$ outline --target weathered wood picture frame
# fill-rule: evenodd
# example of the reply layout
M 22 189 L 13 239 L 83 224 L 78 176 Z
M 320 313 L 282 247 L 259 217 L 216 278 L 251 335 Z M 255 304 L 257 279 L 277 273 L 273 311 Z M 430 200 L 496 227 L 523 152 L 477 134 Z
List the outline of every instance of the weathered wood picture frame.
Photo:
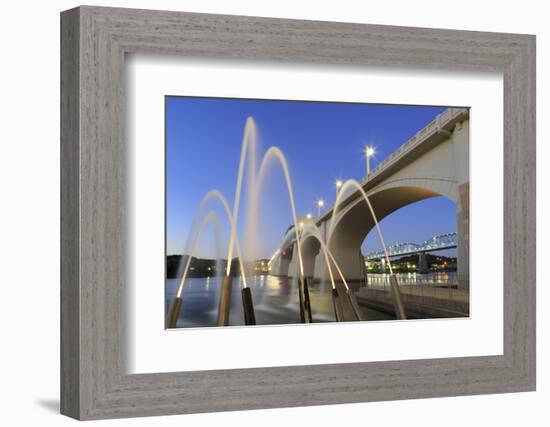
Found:
M 78 420 L 269 408 L 535 390 L 535 136 L 535 36 L 525 35 L 368 25 L 81 6 L 61 13 L 61 412 Z M 375 65 L 456 70 L 484 70 L 504 73 L 504 217 L 503 242 L 504 260 L 503 355 L 489 356 L 206 371 L 128 375 L 125 370 L 126 329 L 124 311 L 126 233 L 125 216 L 124 62 L 126 53 L 158 53 L 200 57 L 237 58 L 348 65 Z

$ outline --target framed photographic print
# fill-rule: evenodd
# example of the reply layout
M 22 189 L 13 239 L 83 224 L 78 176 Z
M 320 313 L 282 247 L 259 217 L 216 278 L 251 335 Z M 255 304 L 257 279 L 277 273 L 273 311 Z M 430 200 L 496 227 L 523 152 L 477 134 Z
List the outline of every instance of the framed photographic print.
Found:
M 535 186 L 535 41 L 534 36 L 93 7 L 84 6 L 61 13 L 62 219 L 61 412 L 78 420 L 204 412 L 535 390 L 535 384 Z
M 167 254 L 166 311 L 167 327 L 195 327 L 379 320 L 399 318 L 469 317 L 468 231 L 455 229 L 468 225 L 469 197 L 469 116 L 467 108 L 455 108 L 246 99 L 166 97 L 166 232 Z M 232 182 L 237 182 L 233 214 L 226 195 Z M 367 132 L 379 144 L 362 147 L 361 133 Z M 316 195 L 328 192 L 316 183 L 327 183 L 333 205 Z M 282 172 L 281 186 L 269 180 L 278 167 Z M 258 136 L 261 128 L 262 141 L 277 141 L 263 152 Z M 390 154 L 371 170 L 371 162 L 383 152 Z M 399 210 L 402 217 L 392 216 L 393 224 L 380 220 Z M 208 239 L 205 226 L 212 222 L 213 236 Z M 391 234 L 402 243 L 385 244 Z M 195 194 L 180 185 L 182 181 L 193 187 Z M 249 215 L 241 215 L 243 232 L 238 232 L 242 209 Z M 220 247 L 226 249 L 225 265 L 223 254 L 215 252 Z M 344 181 L 342 171 L 355 176 Z M 377 240 L 371 243 L 371 231 Z M 463 251 L 457 258 L 458 245 Z M 232 286 L 234 276 L 239 286 Z

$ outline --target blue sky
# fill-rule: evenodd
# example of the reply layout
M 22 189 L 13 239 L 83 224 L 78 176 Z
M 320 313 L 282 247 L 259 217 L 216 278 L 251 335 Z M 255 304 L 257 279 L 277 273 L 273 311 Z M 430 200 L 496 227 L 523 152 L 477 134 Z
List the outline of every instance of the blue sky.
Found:
M 175 97 L 166 97 L 167 254 L 182 253 L 195 212 L 204 194 L 214 188 L 223 192 L 232 208 L 233 203 L 243 130 L 247 117 L 252 115 L 258 128 L 259 136 L 258 158 L 272 145 L 278 146 L 283 152 L 289 164 L 298 215 L 316 214 L 316 200 L 322 197 L 330 207 L 335 199 L 334 180 L 352 178 L 359 180 L 365 175 L 364 146 L 373 145 L 377 150 L 371 168 L 384 159 L 444 109 L 440 107 L 401 106 L 365 104 Z M 420 242 L 436 234 L 455 231 L 456 208 L 452 202 L 442 197 L 436 197 L 404 208 L 385 218 L 380 224 L 387 244 L 406 241 Z M 269 257 L 277 247 L 285 231 L 292 221 L 290 206 L 283 175 L 275 166 L 270 171 L 260 199 L 259 226 L 259 257 Z M 207 227 L 194 252 L 196 256 L 215 257 L 213 228 Z M 381 249 L 374 233 L 370 232 L 362 247 L 363 252 Z M 222 240 L 226 246 L 229 227 L 220 208 L 212 205 L 221 218 Z M 239 224 L 244 223 L 244 216 L 239 215 Z

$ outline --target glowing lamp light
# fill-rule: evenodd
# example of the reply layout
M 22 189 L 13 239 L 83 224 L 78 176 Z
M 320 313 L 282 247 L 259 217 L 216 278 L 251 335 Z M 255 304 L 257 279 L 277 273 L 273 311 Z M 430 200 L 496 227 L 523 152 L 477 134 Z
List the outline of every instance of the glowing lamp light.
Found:
M 374 155 L 375 153 L 375 151 L 373 147 L 369 146 L 367 146 L 365 150 L 365 152 L 366 156 L 370 157 Z
M 365 147 L 366 163 L 367 177 L 369 177 L 370 173 L 370 158 L 375 154 L 375 150 L 374 147 L 370 146 Z
M 320 216 L 321 209 L 324 205 L 324 201 L 321 199 L 317 201 L 318 212 L 318 216 Z
M 339 179 L 335 181 L 336 193 L 336 198 L 338 195 L 339 191 L 341 188 L 343 184 L 342 180 Z

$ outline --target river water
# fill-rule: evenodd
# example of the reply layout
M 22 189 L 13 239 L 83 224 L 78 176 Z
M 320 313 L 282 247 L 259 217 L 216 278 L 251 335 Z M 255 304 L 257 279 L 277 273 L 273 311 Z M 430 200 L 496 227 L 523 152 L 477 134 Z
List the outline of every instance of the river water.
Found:
M 298 301 L 297 279 L 270 276 L 247 277 L 247 283 L 251 290 L 254 306 L 257 325 L 291 324 L 300 323 L 300 317 Z M 216 326 L 221 278 L 193 278 L 187 279 L 182 296 L 183 303 L 177 327 L 205 327 Z M 310 286 L 310 297 L 314 322 L 330 322 L 334 321 L 329 285 L 317 283 Z M 230 316 L 230 326 L 244 325 L 244 318 L 242 306 L 241 285 L 239 278 L 234 278 L 233 283 Z M 166 310 L 176 292 L 178 283 L 176 279 L 168 279 L 166 286 Z
M 457 273 L 455 272 L 446 272 L 443 271 L 439 272 L 432 272 L 424 274 L 414 273 L 396 273 L 399 285 L 404 287 L 417 285 L 428 286 L 456 286 L 458 282 Z M 375 274 L 367 274 L 367 282 L 370 287 L 382 287 L 385 285 L 389 285 L 389 274 L 379 273 Z
M 300 323 L 298 291 L 298 283 L 296 279 L 272 276 L 257 276 L 247 278 L 247 284 L 251 289 L 254 305 L 257 325 L 293 324 Z M 176 327 L 207 327 L 216 326 L 221 278 L 187 278 L 182 297 L 183 301 L 180 316 Z M 335 321 L 331 293 L 330 283 L 313 282 L 309 288 L 313 319 L 314 323 Z M 413 273 L 409 274 L 399 274 L 399 283 L 405 286 L 421 283 L 436 286 L 452 282 L 456 278 L 456 273 L 433 273 L 422 275 Z M 244 325 L 240 279 L 234 277 L 230 318 L 230 326 Z M 166 311 L 176 292 L 178 283 L 177 279 L 167 279 L 166 284 Z M 386 320 L 393 318 L 388 314 L 364 308 L 365 316 L 370 320 Z M 370 274 L 368 278 L 369 286 L 383 286 L 383 283 L 389 280 L 389 276 L 382 274 Z M 354 283 L 352 287 L 364 286 L 364 283 Z

